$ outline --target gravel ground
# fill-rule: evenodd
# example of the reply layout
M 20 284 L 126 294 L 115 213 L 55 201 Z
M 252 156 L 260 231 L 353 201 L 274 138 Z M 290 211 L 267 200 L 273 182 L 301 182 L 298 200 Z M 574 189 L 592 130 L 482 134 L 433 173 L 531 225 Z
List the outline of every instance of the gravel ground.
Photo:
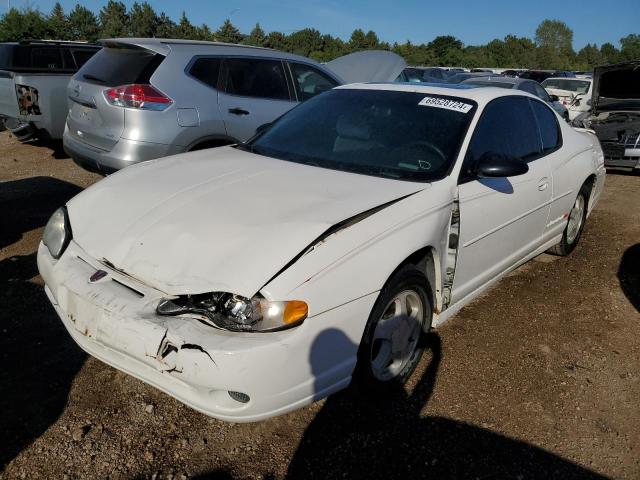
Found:
M 59 145 L 20 145 L 5 132 L 0 135 L 0 393 L 0 478 L 149 478 L 153 479 L 216 478 L 513 478 L 640 478 L 640 176 L 608 173 L 605 195 L 589 220 L 580 244 L 570 257 L 559 259 L 544 254 L 502 280 L 487 294 L 470 305 L 429 338 L 429 349 L 407 388 L 376 399 L 349 390 L 285 416 L 254 424 L 229 424 L 203 416 L 162 393 L 85 355 L 70 339 L 45 297 L 35 263 L 35 252 L 46 220 L 55 208 L 100 177 L 82 171 L 66 158 Z

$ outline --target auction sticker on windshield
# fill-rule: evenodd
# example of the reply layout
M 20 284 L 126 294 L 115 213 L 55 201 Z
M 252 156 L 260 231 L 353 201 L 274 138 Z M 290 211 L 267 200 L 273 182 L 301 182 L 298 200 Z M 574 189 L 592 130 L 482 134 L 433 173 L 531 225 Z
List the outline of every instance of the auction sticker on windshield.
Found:
M 427 106 L 446 109 L 463 113 L 468 113 L 473 106 L 470 104 L 465 103 L 460 101 L 434 97 L 424 97 L 418 104 L 422 106 Z

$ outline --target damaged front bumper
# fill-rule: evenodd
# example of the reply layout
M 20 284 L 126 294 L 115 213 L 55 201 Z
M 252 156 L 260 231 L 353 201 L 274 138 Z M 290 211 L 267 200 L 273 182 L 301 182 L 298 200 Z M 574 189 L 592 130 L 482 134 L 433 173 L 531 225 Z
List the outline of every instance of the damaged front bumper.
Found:
M 110 268 L 90 257 L 72 240 L 62 257 L 56 261 L 41 242 L 38 253 L 38 267 L 45 282 L 47 295 L 68 331 L 81 348 L 97 358 L 146 382 L 199 411 L 222 420 L 241 422 L 256 421 L 290 411 L 324 397 L 348 385 L 356 362 L 357 340 L 346 344 L 350 346 L 337 351 L 328 344 L 319 346 L 322 330 L 340 327 L 349 318 L 366 319 L 375 299 L 375 294 L 364 297 L 320 315 L 310 318 L 298 328 L 288 331 L 272 333 L 243 333 L 229 332 L 206 325 L 192 318 L 158 316 L 155 311 L 158 302 L 165 294 Z M 99 270 L 105 271 L 106 275 L 89 279 Z

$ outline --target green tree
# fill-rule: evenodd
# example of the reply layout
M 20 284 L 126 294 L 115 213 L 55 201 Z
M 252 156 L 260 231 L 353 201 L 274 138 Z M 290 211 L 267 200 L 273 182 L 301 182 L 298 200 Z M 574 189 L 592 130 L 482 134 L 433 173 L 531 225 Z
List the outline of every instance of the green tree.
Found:
M 78 4 L 74 8 L 70 13 L 68 19 L 69 19 L 70 35 L 73 40 L 84 40 L 92 42 L 97 40 L 99 31 L 98 21 L 95 15 L 88 9 Z
M 294 32 L 288 36 L 287 40 L 288 46 L 288 51 L 300 55 L 308 57 L 314 52 L 320 52 L 323 48 L 323 42 L 321 33 L 318 30 L 310 28 L 306 28 L 301 30 Z
M 640 34 L 630 34 L 620 39 L 621 47 L 620 53 L 623 60 L 631 61 L 632 60 L 640 60 Z
M 287 50 L 288 46 L 287 39 L 286 35 L 280 32 L 270 32 L 266 37 L 264 46 L 270 48 L 278 50 Z
M 380 43 L 379 39 L 377 35 L 374 31 L 370 30 L 369 30 L 365 36 L 366 46 L 367 49 L 375 49 L 379 48 Z
M 107 4 L 99 11 L 100 33 L 101 38 L 118 38 L 127 36 L 129 28 L 129 18 L 125 4 L 119 1 L 109 0 Z
M 460 65 L 463 60 L 463 54 L 462 50 L 463 46 L 463 42 L 452 36 L 448 35 L 446 36 L 438 36 L 428 44 L 428 48 L 432 50 L 435 56 L 435 61 L 436 65 L 447 66 L 453 66 Z
M 353 31 L 350 38 L 348 42 L 348 46 L 351 51 L 356 51 L 363 50 L 367 49 L 368 45 L 366 35 L 363 30 L 358 28 Z
M 506 49 L 509 59 L 504 67 L 523 68 L 534 68 L 536 61 L 536 48 L 535 44 L 531 39 L 524 37 L 517 37 L 513 35 L 507 35 L 504 39 Z
M 570 68 L 575 55 L 572 44 L 573 42 L 573 32 L 564 22 L 557 20 L 551 20 L 547 19 L 540 23 L 535 34 L 535 41 L 538 48 L 538 66 L 555 69 L 563 69 Z
M 226 19 L 220 27 L 215 33 L 215 38 L 217 41 L 236 44 L 242 42 L 243 36 L 237 28 L 231 23 L 230 19 Z
M 63 8 L 59 2 L 56 2 L 50 14 L 47 19 L 47 36 L 52 39 L 65 40 L 69 39 L 69 22 L 67 17 L 64 12 Z
M 206 24 L 202 24 L 200 27 L 196 27 L 196 40 L 210 41 L 214 40 L 214 36 L 210 29 Z
M 156 37 L 161 38 L 173 38 L 176 34 L 176 25 L 163 11 L 158 17 L 158 21 L 156 31 Z
M 186 16 L 185 12 L 183 10 L 181 18 L 179 22 L 174 31 L 176 38 L 185 39 L 197 39 L 197 30 L 190 22 Z
M 584 70 L 589 70 L 603 63 L 601 52 L 595 44 L 586 44 L 578 53 L 576 57 L 576 65 L 579 69 Z
M 32 39 L 45 38 L 47 31 L 47 24 L 45 19 L 39 11 L 29 8 L 22 11 L 12 8 L 2 16 L 0 23 L 0 41 L 18 41 L 28 39 Z
M 258 46 L 264 46 L 266 39 L 266 35 L 264 31 L 261 27 L 259 23 L 256 23 L 255 27 L 251 31 L 249 35 L 245 39 L 245 43 L 249 45 Z
M 150 4 L 145 1 L 141 4 L 137 2 L 134 2 L 129 13 L 129 33 L 132 37 L 147 38 L 156 36 L 156 34 L 159 22 L 158 16 Z
M 620 51 L 611 43 L 608 42 L 601 45 L 600 50 L 603 62 L 604 64 L 615 63 L 620 61 Z

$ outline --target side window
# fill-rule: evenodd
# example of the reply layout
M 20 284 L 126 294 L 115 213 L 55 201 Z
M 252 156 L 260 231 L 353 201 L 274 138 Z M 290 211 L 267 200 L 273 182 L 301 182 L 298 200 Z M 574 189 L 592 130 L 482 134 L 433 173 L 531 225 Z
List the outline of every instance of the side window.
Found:
M 282 64 L 280 60 L 270 60 L 238 58 L 225 60 L 224 65 L 224 90 L 230 94 L 242 96 L 284 100 L 290 99 L 287 83 Z
M 221 61 L 219 58 L 214 58 L 200 57 L 192 65 L 189 71 L 190 75 L 213 88 L 217 88 Z
M 317 69 L 311 66 L 298 63 L 290 63 L 291 68 L 293 75 L 294 83 L 299 101 L 304 101 L 309 99 L 320 93 L 324 92 L 331 89 L 337 85 L 337 82 L 326 75 Z
M 534 88 L 533 87 L 534 83 L 532 82 L 526 81 L 528 82 L 523 82 L 518 89 L 537 96 L 537 94 Z
M 460 180 L 469 180 L 469 173 L 476 162 L 488 154 L 495 154 L 507 157 L 516 157 L 525 161 L 532 160 L 540 154 L 541 148 L 537 125 L 527 98 L 519 97 L 503 97 L 492 101 L 485 108 L 479 120 L 467 151 Z
M 550 102 L 551 100 L 548 94 L 545 89 L 541 86 L 536 84 L 534 84 L 535 90 L 536 90 L 535 95 L 542 99 L 543 101 Z
M 41 69 L 62 69 L 60 49 L 56 48 L 33 48 L 31 52 L 31 67 Z
M 560 129 L 556 115 L 552 112 L 548 106 L 538 101 L 530 100 L 531 105 L 538 125 L 542 142 L 543 153 L 546 154 L 551 152 L 560 147 L 562 143 Z

